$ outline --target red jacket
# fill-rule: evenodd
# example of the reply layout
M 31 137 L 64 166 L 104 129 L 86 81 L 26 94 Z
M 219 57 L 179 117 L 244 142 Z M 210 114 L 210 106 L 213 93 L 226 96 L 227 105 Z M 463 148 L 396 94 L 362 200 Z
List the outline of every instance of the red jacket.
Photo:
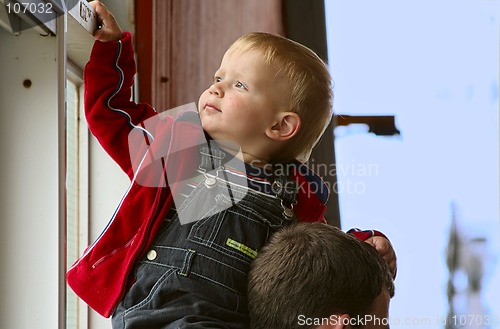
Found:
M 168 168 L 169 160 L 163 151 L 173 139 L 182 139 L 195 145 L 203 134 L 199 126 L 189 121 L 179 120 L 169 115 L 159 115 L 149 104 L 137 104 L 131 101 L 131 89 L 135 72 L 134 52 L 130 33 L 125 33 L 123 39 L 117 42 L 95 42 L 89 62 L 86 66 L 84 75 L 85 87 L 85 110 L 89 128 L 105 150 L 118 164 L 131 180 L 131 184 L 111 219 L 102 233 L 67 272 L 67 281 L 71 288 L 92 308 L 105 317 L 109 317 L 133 281 L 131 273 L 134 263 L 147 249 L 164 217 L 173 204 L 172 193 L 166 181 L 165 168 Z M 325 204 L 316 194 L 299 193 L 294 213 L 302 221 L 324 221 Z M 194 157 L 198 154 L 191 154 L 175 161 L 176 169 L 175 175 L 181 175 L 185 171 L 190 171 L 199 162 Z M 305 191 L 310 190 L 308 177 L 296 170 L 292 175 L 300 186 L 306 186 Z M 131 148 L 131 144 L 139 145 Z

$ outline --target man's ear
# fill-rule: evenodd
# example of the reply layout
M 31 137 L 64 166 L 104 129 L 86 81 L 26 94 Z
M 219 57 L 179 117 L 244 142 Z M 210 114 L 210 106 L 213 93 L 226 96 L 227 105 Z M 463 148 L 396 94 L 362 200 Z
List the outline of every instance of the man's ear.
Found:
M 351 328 L 350 323 L 350 316 L 347 314 L 343 314 L 341 315 L 331 315 L 328 319 L 328 323 L 322 324 L 319 326 L 314 329 L 349 329 Z
M 277 122 L 271 127 L 266 130 L 266 134 L 268 137 L 277 141 L 285 141 L 290 139 L 298 133 L 301 127 L 301 121 L 300 117 L 297 113 L 291 112 L 282 112 L 279 113 Z

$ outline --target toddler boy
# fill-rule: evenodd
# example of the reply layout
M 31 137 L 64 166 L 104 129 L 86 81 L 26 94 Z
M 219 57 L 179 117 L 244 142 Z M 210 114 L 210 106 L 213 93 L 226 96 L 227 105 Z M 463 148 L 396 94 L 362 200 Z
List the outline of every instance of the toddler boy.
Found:
M 68 271 L 68 282 L 78 295 L 103 316 L 113 315 L 113 328 L 248 328 L 246 291 L 248 267 L 272 233 L 294 222 L 322 222 L 329 191 L 322 179 L 298 160 L 305 161 L 331 119 L 331 82 L 327 67 L 310 49 L 284 38 L 262 33 L 252 33 L 239 38 L 226 52 L 210 86 L 200 97 L 197 111 L 187 111 L 174 115 L 160 115 L 149 105 L 130 102 L 135 65 L 130 32 L 122 32 L 113 17 L 99 1 L 92 1 L 93 5 L 103 25 L 95 34 L 96 42 L 85 70 L 85 109 L 89 127 L 103 147 L 129 176 L 131 184 L 109 224 L 101 235 Z M 371 237 L 381 245 L 390 246 L 385 237 Z M 395 259 L 389 247 L 388 258 Z

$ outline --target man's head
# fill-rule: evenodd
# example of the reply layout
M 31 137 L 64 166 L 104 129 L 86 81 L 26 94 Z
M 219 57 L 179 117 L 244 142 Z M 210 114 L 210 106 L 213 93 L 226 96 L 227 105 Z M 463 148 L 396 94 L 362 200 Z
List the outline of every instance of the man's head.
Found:
M 200 115 L 205 129 L 209 133 L 232 139 L 239 144 L 243 143 L 253 152 L 261 153 L 260 149 L 265 149 L 264 155 L 272 162 L 285 162 L 293 159 L 306 160 L 331 119 L 332 113 L 332 91 L 331 78 L 326 65 L 313 51 L 302 45 L 282 37 L 264 33 L 250 33 L 241 37 L 233 43 L 224 56 L 220 67 L 216 72 L 212 86 L 201 95 L 199 105 Z M 234 113 L 241 114 L 242 122 L 236 122 L 240 115 L 232 116 L 232 124 L 222 127 L 227 110 L 222 109 L 228 106 L 229 99 L 238 100 L 239 98 L 250 99 L 251 103 L 245 102 L 251 112 L 238 112 L 238 108 L 234 108 Z M 221 129 L 233 130 L 229 133 L 221 133 Z M 248 113 L 254 120 L 248 120 Z M 261 125 L 254 125 L 257 119 Z
M 268 243 L 259 253 L 257 259 L 253 262 L 249 276 L 249 310 L 253 329 L 274 328 L 364 328 L 386 328 L 389 300 L 394 295 L 394 287 L 391 274 L 387 264 L 373 247 L 331 226 L 318 223 L 305 223 L 290 226 L 273 235 Z

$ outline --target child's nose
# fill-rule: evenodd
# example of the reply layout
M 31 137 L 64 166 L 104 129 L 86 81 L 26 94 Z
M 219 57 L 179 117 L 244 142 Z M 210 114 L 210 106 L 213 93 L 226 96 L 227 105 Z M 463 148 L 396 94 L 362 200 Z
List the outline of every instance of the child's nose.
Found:
M 214 82 L 209 89 L 210 94 L 211 94 L 215 95 L 219 97 L 223 97 L 224 96 L 224 92 L 222 86 L 221 87 L 221 82 Z

